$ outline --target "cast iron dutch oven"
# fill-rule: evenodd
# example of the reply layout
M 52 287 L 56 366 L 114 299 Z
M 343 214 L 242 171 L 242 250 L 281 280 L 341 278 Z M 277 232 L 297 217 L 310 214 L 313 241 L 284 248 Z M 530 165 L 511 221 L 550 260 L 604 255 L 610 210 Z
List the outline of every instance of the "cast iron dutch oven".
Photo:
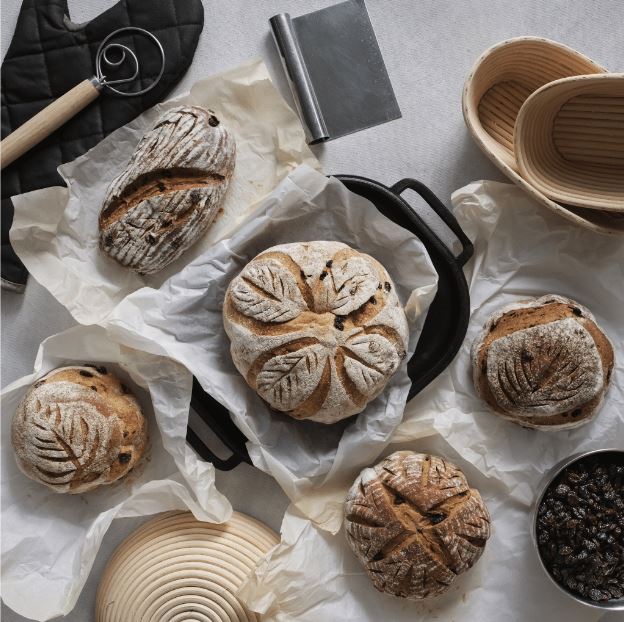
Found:
M 470 309 L 468 288 L 462 269 L 473 253 L 473 246 L 451 213 L 429 188 L 417 180 L 406 178 L 389 187 L 368 178 L 346 175 L 336 175 L 338 179 L 351 191 L 371 201 L 384 216 L 413 233 L 424 245 L 439 276 L 437 293 L 428 311 L 416 351 L 408 362 L 407 369 L 412 384 L 408 396 L 408 401 L 414 397 L 448 366 L 461 346 L 467 330 Z M 251 463 L 246 448 L 246 438 L 232 421 L 226 408 L 204 391 L 198 381 L 194 379 L 191 406 L 203 421 L 232 453 L 226 460 L 215 455 L 190 426 L 187 432 L 187 440 L 197 453 L 220 470 L 230 470 L 242 462 Z M 461 244 L 462 250 L 458 256 L 454 255 L 418 214 L 400 195 L 408 189 L 417 192 L 428 205 L 455 235 Z

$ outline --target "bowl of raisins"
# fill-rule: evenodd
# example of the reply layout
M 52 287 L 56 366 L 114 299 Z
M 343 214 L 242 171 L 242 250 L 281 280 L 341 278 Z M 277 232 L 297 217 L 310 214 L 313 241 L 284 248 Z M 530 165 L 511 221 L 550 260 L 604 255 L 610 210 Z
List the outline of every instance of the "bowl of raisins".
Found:
M 624 449 L 602 449 L 575 455 L 557 464 L 548 474 L 536 500 L 533 517 L 533 539 L 542 565 L 546 573 L 559 588 L 572 598 L 587 605 L 607 610 L 624 610 Z

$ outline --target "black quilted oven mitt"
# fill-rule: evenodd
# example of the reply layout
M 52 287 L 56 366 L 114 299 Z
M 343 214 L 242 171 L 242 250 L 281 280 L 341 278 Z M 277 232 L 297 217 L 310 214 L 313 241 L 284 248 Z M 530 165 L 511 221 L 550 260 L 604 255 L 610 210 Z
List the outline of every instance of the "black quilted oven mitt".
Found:
M 59 165 L 80 156 L 109 134 L 164 98 L 183 76 L 191 63 L 203 25 L 203 8 L 200 0 L 122 0 L 88 23 L 77 24 L 70 22 L 66 0 L 23 0 L 15 32 L 1 69 L 1 133 L 2 139 L 42 109 L 81 81 L 95 74 L 94 62 L 97 49 L 101 41 L 114 30 L 127 26 L 141 27 L 153 33 L 161 41 L 166 57 L 164 74 L 156 87 L 140 97 L 117 97 L 104 89 L 101 96 L 62 127 L 15 162 L 2 171 L 2 288 L 23 291 L 27 278 L 27 271 L 10 246 L 9 233 L 13 217 L 13 207 L 10 197 L 29 191 L 64 183 L 56 170 Z M 143 36 L 122 35 L 113 41 L 126 44 L 137 53 L 141 70 L 136 82 L 123 86 L 124 90 L 138 90 L 148 85 L 160 69 L 160 57 L 153 43 Z

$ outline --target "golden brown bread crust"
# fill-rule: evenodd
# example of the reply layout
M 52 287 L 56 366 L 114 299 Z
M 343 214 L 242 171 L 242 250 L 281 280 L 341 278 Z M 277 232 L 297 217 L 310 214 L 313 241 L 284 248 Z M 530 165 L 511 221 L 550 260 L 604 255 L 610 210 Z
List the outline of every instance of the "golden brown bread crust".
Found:
M 12 442 L 18 465 L 25 475 L 44 484 L 56 492 L 75 494 L 82 493 L 115 481 L 127 474 L 143 456 L 147 442 L 147 424 L 136 399 L 119 379 L 102 366 L 81 366 L 56 369 L 37 381 L 27 392 L 15 413 L 12 424 Z
M 224 302 L 224 327 L 230 339 L 233 362 L 249 384 L 271 408 L 296 418 L 331 423 L 360 412 L 381 392 L 405 356 L 408 342 L 407 321 L 392 281 L 384 267 L 373 258 L 338 242 L 315 241 L 274 246 L 254 258 L 229 285 Z
M 469 486 L 460 468 L 440 457 L 400 450 L 372 468 L 364 469 L 354 483 L 345 501 L 345 527 L 348 543 L 378 590 L 409 599 L 418 600 L 437 595 L 447 590 L 456 577 L 474 565 L 481 555 L 490 534 L 490 517 L 478 491 Z
M 100 249 L 121 264 L 141 274 L 151 274 L 161 270 L 177 258 L 203 235 L 217 217 L 234 170 L 236 149 L 233 137 L 213 112 L 196 106 L 181 106 L 168 110 L 140 141 L 127 167 L 111 184 L 99 217 Z
M 588 422 L 597 414 L 611 380 L 614 364 L 614 350 L 609 340 L 596 323 L 590 311 L 575 301 L 557 295 L 549 295 L 533 300 L 519 301 L 503 308 L 489 318 L 484 329 L 474 342 L 472 350 L 473 377 L 477 394 L 485 400 L 494 412 L 526 427 L 545 429 L 570 429 Z M 492 346 L 512 337 L 519 345 L 512 354 L 511 349 L 498 355 L 510 370 L 513 366 L 511 390 L 500 392 L 504 385 L 492 381 Z M 541 400 L 531 399 L 531 395 L 540 396 Z

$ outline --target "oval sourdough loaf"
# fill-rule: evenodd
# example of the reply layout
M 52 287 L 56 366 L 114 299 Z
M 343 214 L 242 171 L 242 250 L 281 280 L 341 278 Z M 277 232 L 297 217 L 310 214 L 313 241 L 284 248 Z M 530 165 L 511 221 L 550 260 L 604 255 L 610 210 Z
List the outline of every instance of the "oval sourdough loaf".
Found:
M 176 259 L 202 236 L 215 219 L 221 207 L 235 164 L 235 141 L 214 112 L 195 106 L 182 106 L 168 110 L 141 140 L 124 172 L 113 181 L 108 191 L 99 218 L 100 235 L 99 240 L 101 250 L 123 265 L 141 274 L 151 274 L 159 271 Z
M 414 601 L 444 593 L 457 576 L 472 567 L 481 556 L 490 533 L 490 519 L 488 511 L 478 491 L 470 488 L 462 471 L 456 466 L 440 457 L 399 450 L 375 466 L 362 471 L 349 491 L 345 504 L 345 526 L 347 541 L 378 590 Z
M 473 380 L 478 395 L 485 400 L 496 414 L 527 427 L 547 429 L 567 429 L 577 427 L 591 420 L 598 412 L 611 379 L 614 362 L 614 350 L 609 340 L 597 325 L 590 311 L 573 300 L 555 295 L 547 295 L 537 299 L 521 301 L 505 306 L 490 317 L 472 347 Z
M 378 396 L 405 356 L 408 340 L 408 324 L 393 282 L 382 265 L 374 259 L 338 242 L 315 241 L 275 246 L 255 257 L 229 285 L 224 302 L 224 327 L 231 341 L 231 352 L 234 363 L 249 384 L 271 408 L 301 419 L 332 423 L 362 411 L 368 402 Z
M 25 475 L 46 485 L 55 492 L 78 494 L 115 481 L 127 474 L 137 463 L 144 453 L 147 441 L 147 424 L 136 399 L 122 383 L 103 366 L 60 367 L 39 380 L 29 389 L 15 413 L 12 424 L 12 442 L 18 465 Z

